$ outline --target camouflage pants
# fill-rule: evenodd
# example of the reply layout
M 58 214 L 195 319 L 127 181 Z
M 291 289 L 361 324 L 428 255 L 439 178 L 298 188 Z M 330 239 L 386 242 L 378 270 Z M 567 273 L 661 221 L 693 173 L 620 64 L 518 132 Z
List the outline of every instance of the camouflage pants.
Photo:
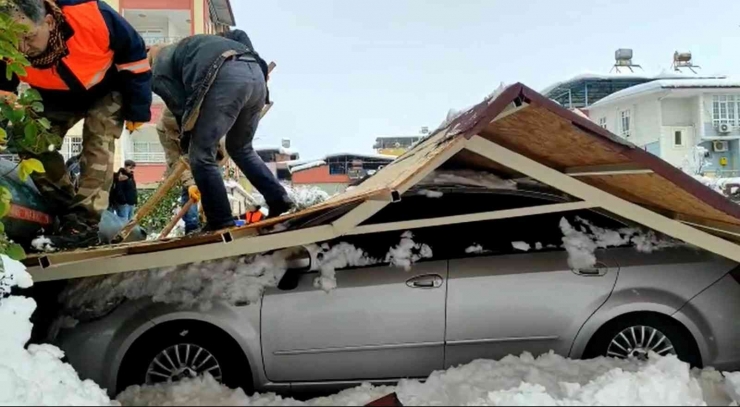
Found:
M 44 198 L 56 209 L 58 215 L 62 217 L 72 215 L 87 223 L 98 224 L 102 213 L 108 208 L 114 168 L 115 140 L 119 138 L 123 130 L 122 95 L 117 92 L 112 92 L 97 100 L 86 112 L 50 112 L 45 115 L 53 125 L 51 131 L 62 137 L 80 120 L 84 120 L 82 140 L 82 150 L 80 160 L 80 176 L 76 192 L 66 168 L 63 156 L 57 151 L 45 153 L 35 157 L 43 163 L 46 172 L 42 174 L 34 173 L 32 179 Z

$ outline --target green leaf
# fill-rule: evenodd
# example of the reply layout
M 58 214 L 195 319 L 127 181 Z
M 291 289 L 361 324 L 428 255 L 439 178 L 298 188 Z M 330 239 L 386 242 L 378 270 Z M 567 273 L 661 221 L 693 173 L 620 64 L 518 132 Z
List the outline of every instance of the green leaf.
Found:
M 11 199 L 12 199 L 12 195 L 9 189 L 5 187 L 0 187 L 0 202 L 10 203 Z
M 11 114 L 8 118 L 13 122 L 20 122 L 24 119 L 25 115 L 25 110 L 23 109 L 14 109 Z
M 2 218 L 6 216 L 10 211 L 11 206 L 9 202 L 0 202 L 0 218 Z
M 48 130 L 51 128 L 51 124 L 49 120 L 46 118 L 40 118 L 37 122 L 44 130 Z
M 4 144 L 7 140 L 7 133 L 4 128 L 0 128 L 0 144 Z
M 32 159 L 25 159 L 20 162 L 18 170 L 21 181 L 25 182 L 30 174 L 35 173 L 46 173 L 42 163 L 37 159 L 30 158 Z
M 36 89 L 30 88 L 23 93 L 23 97 L 30 102 L 34 102 L 43 100 L 40 94 Z
M 31 102 L 31 106 L 32 110 L 38 113 L 40 113 L 44 111 L 44 105 L 40 102 L 36 101 L 32 103 Z M 45 117 L 44 120 L 46 120 Z M 49 129 L 47 128 L 46 128 L 47 130 Z M 48 124 L 48 119 L 47 122 Z
M 20 261 L 26 258 L 26 255 L 24 249 L 19 245 L 14 243 L 10 245 L 6 251 L 6 255 L 12 259 L 18 261 Z
M 0 235 L 5 234 L 5 226 L 3 222 L 0 222 Z
M 9 64 L 8 67 L 10 70 L 18 76 L 22 77 L 26 76 L 26 71 L 24 67 L 19 64 Z M 12 78 L 12 74 L 11 76 L 10 80 Z
M 37 124 L 34 122 L 28 122 L 25 126 L 24 130 L 25 140 L 26 142 L 31 143 L 35 140 L 38 135 L 39 130 Z

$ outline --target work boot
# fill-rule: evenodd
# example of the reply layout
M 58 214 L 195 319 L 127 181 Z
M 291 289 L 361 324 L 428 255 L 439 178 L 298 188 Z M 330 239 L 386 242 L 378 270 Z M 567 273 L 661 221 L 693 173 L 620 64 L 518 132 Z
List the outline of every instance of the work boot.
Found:
M 59 250 L 67 250 L 92 247 L 101 244 L 98 227 L 89 224 L 76 217 L 71 217 L 64 220 L 57 234 L 49 237 L 53 247 Z
M 296 206 L 295 202 L 286 195 L 280 200 L 276 202 L 268 202 L 267 205 L 269 209 L 269 212 L 266 218 L 267 219 L 275 218 L 293 210 Z

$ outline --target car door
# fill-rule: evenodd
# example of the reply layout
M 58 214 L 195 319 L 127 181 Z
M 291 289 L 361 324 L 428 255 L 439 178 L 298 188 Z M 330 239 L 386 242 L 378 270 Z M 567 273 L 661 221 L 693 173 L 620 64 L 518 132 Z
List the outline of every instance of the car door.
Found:
M 443 368 L 447 261 L 428 261 L 416 263 L 408 270 L 384 264 L 361 268 L 349 268 L 336 271 L 337 287 L 329 293 L 313 287 L 318 274 L 305 272 L 294 276 L 294 288 L 270 289 L 266 291 L 262 304 L 262 336 L 264 365 L 267 377 L 274 382 L 304 382 L 391 379 L 407 377 L 426 377 L 431 371 Z M 373 246 L 368 252 L 371 257 L 382 259 L 391 247 L 400 243 L 401 231 L 361 236 L 340 240 L 362 248 Z
M 613 289 L 618 275 L 618 268 L 597 251 L 597 266 L 588 270 L 572 270 L 568 264 L 568 253 L 561 248 L 563 235 L 559 228 L 560 220 L 564 217 L 572 222 L 579 216 L 593 219 L 596 214 L 573 212 L 532 216 L 474 223 L 465 228 L 465 234 L 450 230 L 449 234 L 465 236 L 475 248 L 468 257 L 450 260 L 448 286 L 446 352 L 446 367 L 455 366 L 480 358 L 499 359 L 511 354 L 518 355 L 526 351 L 536 356 L 553 350 L 567 357 L 577 332 L 590 316 L 607 300 Z

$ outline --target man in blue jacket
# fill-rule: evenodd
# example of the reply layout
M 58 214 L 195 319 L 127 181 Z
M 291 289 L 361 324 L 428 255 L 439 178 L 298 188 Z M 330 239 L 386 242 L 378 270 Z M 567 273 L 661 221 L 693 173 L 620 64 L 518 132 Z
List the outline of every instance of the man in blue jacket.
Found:
M 129 131 L 133 131 L 150 120 L 151 92 L 151 72 L 143 39 L 126 21 L 104 2 L 95 0 L 9 0 L 0 10 L 10 15 L 15 21 L 28 27 L 28 32 L 20 39 L 19 47 L 31 64 L 24 77 L 13 76 L 9 81 L 5 75 L 5 64 L 0 61 L 0 91 L 15 93 L 21 80 L 41 93 L 46 110 L 42 113 L 52 124 L 51 131 L 62 137 L 80 120 L 84 120 L 82 153 L 80 159 L 80 176 L 77 191 L 73 186 L 61 154 L 57 150 L 34 156 L 27 152 L 20 154 L 25 158 L 38 158 L 44 166 L 46 173 L 33 173 L 32 178 L 44 198 L 53 205 L 61 221 L 60 229 L 51 238 L 53 244 L 59 249 L 88 246 L 98 243 L 98 226 L 102 212 L 107 210 L 114 169 L 115 140 L 121 136 L 124 124 Z
M 255 187 L 265 198 L 271 218 L 293 209 L 294 205 L 284 188 L 255 152 L 252 143 L 267 96 L 265 63 L 248 43 L 214 35 L 197 35 L 185 39 L 176 44 L 164 47 L 153 47 L 149 54 L 153 72 L 153 91 L 162 97 L 165 103 L 176 119 L 181 137 L 179 141 L 181 150 L 188 153 L 191 169 L 202 200 L 202 204 L 207 220 L 205 231 L 214 231 L 235 226 L 226 190 L 217 160 L 219 141 L 225 134 L 225 147 L 230 157 Z

